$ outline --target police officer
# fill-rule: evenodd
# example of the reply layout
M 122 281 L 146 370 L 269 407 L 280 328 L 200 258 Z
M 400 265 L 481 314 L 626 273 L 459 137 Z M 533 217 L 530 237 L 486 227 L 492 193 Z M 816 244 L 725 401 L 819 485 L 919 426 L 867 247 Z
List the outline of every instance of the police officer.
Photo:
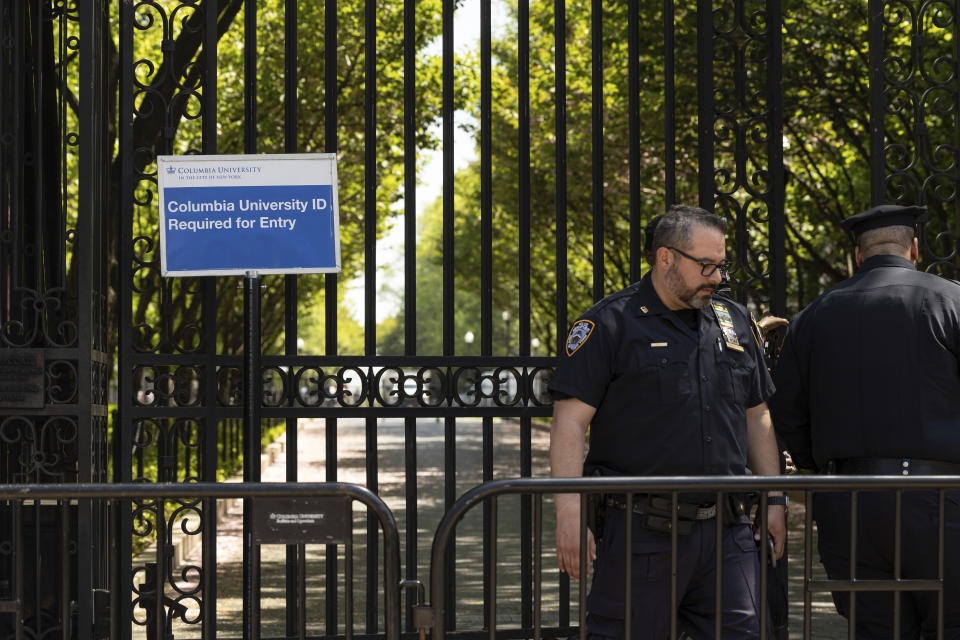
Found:
M 674 206 L 655 227 L 652 249 L 655 259 L 651 272 L 638 282 L 600 301 L 573 323 L 550 386 L 555 402 L 550 451 L 552 473 L 556 478 L 584 475 L 743 475 L 747 464 L 758 475 L 778 475 L 779 469 L 776 444 L 765 401 L 773 389 L 758 342 L 759 336 L 744 307 L 714 293 L 725 269 L 725 219 L 694 207 Z M 634 638 L 660 638 L 668 636 L 670 617 L 671 496 L 636 495 L 633 516 L 632 630 Z M 713 637 L 716 517 L 723 517 L 727 505 L 715 505 L 715 493 L 682 495 L 679 506 L 678 547 L 678 620 L 682 630 L 694 638 Z M 759 567 L 753 531 L 746 514 L 730 513 L 722 540 L 723 580 L 722 602 L 724 637 L 743 639 L 759 636 Z M 587 601 L 589 634 L 595 637 L 623 637 L 624 597 L 623 563 L 625 513 L 623 499 L 611 495 L 603 504 L 604 530 L 597 547 L 588 535 L 588 558 L 595 560 L 592 587 Z M 580 503 L 578 495 L 556 495 L 558 564 L 560 569 L 579 579 L 579 542 Z M 786 535 L 781 493 L 772 491 L 767 516 L 778 556 Z M 584 461 L 585 432 L 590 425 L 589 451 Z
M 792 320 L 775 374 L 777 392 L 770 402 L 775 425 L 798 467 L 835 473 L 874 475 L 960 474 L 960 284 L 915 269 L 919 249 L 913 226 L 925 216 L 925 207 L 882 205 L 850 217 L 842 225 L 856 237 L 855 257 L 859 272 L 815 300 Z M 895 497 L 889 492 L 861 492 L 859 496 L 856 579 L 894 579 Z M 936 492 L 910 492 L 902 495 L 902 578 L 937 578 L 938 501 Z M 821 559 L 830 578 L 850 579 L 850 499 L 848 493 L 816 493 L 813 502 Z M 944 595 L 946 638 L 960 638 L 960 492 L 947 493 L 946 553 Z M 894 594 L 890 592 L 860 592 L 856 597 L 857 638 L 893 638 Z M 937 593 L 914 592 L 901 595 L 902 638 L 932 637 L 937 624 Z M 849 596 L 838 591 L 833 598 L 840 614 L 849 615 Z

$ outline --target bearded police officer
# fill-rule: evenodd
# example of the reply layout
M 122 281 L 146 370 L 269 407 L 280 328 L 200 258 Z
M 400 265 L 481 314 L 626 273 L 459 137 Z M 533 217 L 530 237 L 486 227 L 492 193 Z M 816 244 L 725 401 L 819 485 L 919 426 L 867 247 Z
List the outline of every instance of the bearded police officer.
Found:
M 847 218 L 842 225 L 855 234 L 857 274 L 816 299 L 792 321 L 775 373 L 777 392 L 770 403 L 775 425 L 798 467 L 842 474 L 885 475 L 960 474 L 960 283 L 915 270 L 919 249 L 913 226 L 925 216 L 925 207 L 883 205 Z M 934 492 L 904 492 L 902 506 L 902 575 L 895 574 L 895 496 L 888 492 L 861 492 L 858 499 L 856 579 L 938 578 L 938 495 Z M 817 493 L 813 502 L 821 559 L 831 579 L 850 579 L 850 501 L 847 493 Z M 948 492 L 946 502 L 946 551 L 944 594 L 946 638 L 960 638 L 960 492 Z M 895 595 L 890 592 L 860 592 L 856 597 L 857 638 L 893 638 Z M 901 638 L 934 637 L 938 619 L 936 592 L 909 592 L 901 595 Z M 840 614 L 849 615 L 849 596 L 837 591 L 833 598 Z
M 756 475 L 779 474 L 777 448 L 765 401 L 774 390 L 758 343 L 759 335 L 743 307 L 715 293 L 725 267 L 725 219 L 694 207 L 674 206 L 656 225 L 652 246 L 654 261 L 651 272 L 637 283 L 600 301 L 573 324 L 550 385 L 555 401 L 550 453 L 554 477 L 589 475 L 743 475 L 748 464 Z M 694 638 L 713 637 L 716 574 L 715 517 L 724 518 L 722 616 L 725 639 L 759 637 L 759 567 L 754 535 L 747 515 L 715 503 L 716 493 L 680 495 L 678 534 L 678 619 L 681 629 Z M 667 638 L 670 621 L 671 496 L 635 495 L 633 538 L 632 621 L 633 638 Z M 589 634 L 595 638 L 624 636 L 624 497 L 607 495 L 602 505 L 603 533 L 595 548 L 592 535 L 588 537 L 588 557 L 595 560 L 592 588 L 587 601 Z M 557 495 L 557 551 L 559 568 L 577 579 L 581 574 L 579 526 L 581 515 L 578 495 Z M 785 535 L 783 496 L 773 491 L 767 517 L 777 556 L 781 553 Z M 590 425 L 589 451 L 584 462 L 585 432 Z

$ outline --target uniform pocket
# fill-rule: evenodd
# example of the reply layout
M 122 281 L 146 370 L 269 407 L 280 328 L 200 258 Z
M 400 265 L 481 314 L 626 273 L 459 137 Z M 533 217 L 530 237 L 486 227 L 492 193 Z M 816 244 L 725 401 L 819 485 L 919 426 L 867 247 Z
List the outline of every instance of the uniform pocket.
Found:
M 718 357 L 718 369 L 723 388 L 729 388 L 730 395 L 738 406 L 746 406 L 749 399 L 749 392 L 754 371 L 756 364 L 744 354 L 746 353 L 732 352 L 728 350 L 722 355 Z
M 649 544 L 634 542 L 632 546 L 632 571 L 634 578 L 634 582 L 641 582 L 652 583 L 665 581 L 668 577 L 670 557 L 670 550 L 669 545 L 664 549 L 662 544 Z
M 656 385 L 659 399 L 661 403 L 671 403 L 683 401 L 692 393 L 692 386 L 690 378 L 690 370 L 686 354 L 671 346 L 665 347 L 656 347 L 648 346 L 638 353 L 637 369 L 641 379 Z

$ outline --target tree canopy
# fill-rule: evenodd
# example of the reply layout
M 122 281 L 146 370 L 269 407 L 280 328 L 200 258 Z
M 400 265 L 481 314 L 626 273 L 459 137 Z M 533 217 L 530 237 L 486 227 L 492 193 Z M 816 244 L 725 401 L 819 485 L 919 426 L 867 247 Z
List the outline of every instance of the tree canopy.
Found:
M 871 149 L 868 3 L 827 0 L 821 3 L 784 2 L 782 84 L 788 313 L 797 312 L 815 296 L 852 273 L 852 241 L 838 225 L 842 219 L 872 204 L 870 158 L 877 153 L 885 153 L 884 201 L 925 202 L 932 208 L 924 260 L 950 276 L 958 226 L 952 192 L 956 177 L 953 138 L 958 116 L 946 103 L 951 34 L 950 22 L 935 13 L 905 16 L 888 7 L 884 30 L 887 82 L 883 120 L 886 131 L 885 150 Z M 555 213 L 557 193 L 554 4 L 532 1 L 529 14 L 531 274 L 531 336 L 552 349 L 556 342 L 556 233 L 567 234 L 568 310 L 571 320 L 593 302 L 594 221 L 592 109 L 591 92 L 599 80 L 603 88 L 602 290 L 609 294 L 630 282 L 630 197 L 626 3 L 603 4 L 602 79 L 593 74 L 590 4 L 576 3 L 566 5 L 566 228 L 557 230 Z M 762 2 L 747 3 L 744 23 L 737 24 L 731 11 L 717 10 L 713 22 L 726 36 L 715 39 L 715 94 L 720 118 L 714 136 L 718 180 L 739 179 L 737 189 L 717 202 L 717 212 L 732 218 L 729 253 L 758 274 L 768 269 L 768 210 L 752 193 L 765 190 L 765 128 L 750 129 L 750 108 L 765 109 L 766 52 L 753 41 L 765 26 Z M 491 88 L 491 215 L 493 222 L 493 308 L 517 312 L 519 289 L 518 253 L 520 193 L 519 60 L 516 9 L 507 28 L 494 37 Z M 644 222 L 665 208 L 662 7 L 655 3 L 640 3 L 639 62 L 639 180 Z M 695 9 L 676 7 L 676 195 L 679 202 L 697 203 L 697 62 Z M 477 296 L 481 286 L 480 247 L 482 207 L 481 163 L 476 161 L 456 175 L 455 266 L 458 300 Z M 424 216 L 420 251 L 434 257 L 441 240 L 435 211 Z M 743 127 L 747 164 L 737 174 L 730 123 Z M 733 63 L 744 64 L 745 105 L 736 103 Z M 757 313 L 767 311 L 769 278 L 751 300 Z M 930 39 L 922 50 L 911 44 L 911 35 L 920 30 Z M 476 94 L 469 106 L 475 123 L 483 116 Z M 734 271 L 733 279 L 750 277 L 749 270 Z M 418 307 L 436 304 L 418 296 Z M 927 150 L 915 140 L 934 140 Z M 480 128 L 474 128 L 479 156 Z M 749 255 L 736 256 L 745 246 Z

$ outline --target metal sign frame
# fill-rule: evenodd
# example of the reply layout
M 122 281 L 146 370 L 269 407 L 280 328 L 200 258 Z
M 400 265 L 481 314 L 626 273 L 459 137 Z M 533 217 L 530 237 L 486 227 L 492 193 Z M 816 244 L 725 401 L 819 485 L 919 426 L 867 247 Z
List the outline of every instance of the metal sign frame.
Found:
M 339 273 L 341 266 L 336 154 L 330 153 L 301 154 L 157 155 L 161 272 L 164 277 L 245 275 L 252 271 L 261 274 Z M 173 218 L 168 208 L 178 202 L 183 213 L 194 219 Z M 299 222 L 307 225 L 306 237 L 295 227 Z M 187 201 L 173 201 L 174 193 L 191 198 Z M 324 233 L 329 218 L 329 234 Z M 319 219 L 304 216 L 324 216 Z

